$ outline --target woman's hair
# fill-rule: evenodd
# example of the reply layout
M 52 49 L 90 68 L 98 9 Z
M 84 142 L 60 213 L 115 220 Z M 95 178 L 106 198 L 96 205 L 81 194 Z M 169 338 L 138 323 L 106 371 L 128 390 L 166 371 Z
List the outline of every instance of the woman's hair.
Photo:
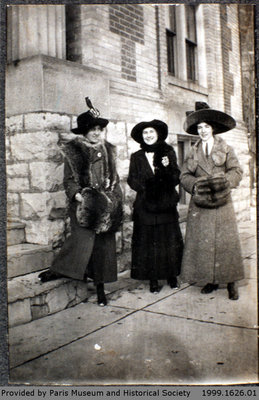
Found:
M 197 129 L 199 124 L 201 123 L 205 123 L 211 126 L 212 127 L 212 131 L 213 135 L 216 130 L 217 128 L 217 125 L 214 123 L 210 121 L 202 121 L 198 123 L 197 122 L 196 129 L 198 135 L 198 129 Z

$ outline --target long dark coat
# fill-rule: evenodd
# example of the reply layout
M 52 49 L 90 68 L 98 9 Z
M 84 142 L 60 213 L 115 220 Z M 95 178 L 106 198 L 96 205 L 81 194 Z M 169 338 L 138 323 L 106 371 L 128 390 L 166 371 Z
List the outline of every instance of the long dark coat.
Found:
M 158 159 L 158 165 L 155 169 L 155 174 L 149 164 L 143 149 L 131 155 L 128 183 L 131 188 L 137 192 L 137 196 L 133 205 L 133 219 L 134 223 L 132 241 L 132 262 L 131 277 L 135 279 L 169 279 L 179 275 L 181 263 L 183 243 L 178 220 L 177 204 L 179 197 L 174 187 L 179 184 L 179 178 L 180 172 L 177 165 L 175 152 L 172 147 L 164 143 L 161 153 L 154 156 Z M 163 167 L 161 163 L 161 158 L 166 155 L 169 159 L 170 163 L 168 167 Z
M 185 245 L 183 257 L 181 277 L 182 281 L 186 282 L 213 283 L 217 284 L 237 281 L 244 277 L 239 238 L 233 204 L 230 196 L 230 200 L 223 206 L 213 209 L 197 207 L 191 197 L 189 208 L 187 223 Z M 187 192 L 192 193 L 197 178 L 223 172 L 230 184 L 231 189 L 237 187 L 242 177 L 242 171 L 233 149 L 220 137 L 214 136 L 214 144 L 211 153 L 208 159 L 205 157 L 200 140 L 193 146 L 183 165 L 180 179 L 183 186 Z
M 75 199 L 75 194 L 82 191 L 83 188 L 90 186 L 99 189 L 104 185 L 104 181 L 107 177 L 113 182 L 115 191 L 121 196 L 121 191 L 115 168 L 114 146 L 106 141 L 104 149 L 90 149 L 89 157 L 83 157 L 77 144 L 72 141 L 63 147 L 63 153 L 65 157 L 64 170 L 64 186 L 69 202 L 69 213 L 71 225 L 71 234 L 64 243 L 59 254 L 52 263 L 51 270 L 66 276 L 76 279 L 83 280 L 88 276 L 93 279 L 96 284 L 99 283 L 112 282 L 117 280 L 117 268 L 116 253 L 115 232 L 108 232 L 96 234 L 94 230 L 81 227 L 77 222 L 76 213 L 77 202 Z M 108 164 L 103 161 L 108 155 Z M 107 167 L 105 172 L 104 164 Z

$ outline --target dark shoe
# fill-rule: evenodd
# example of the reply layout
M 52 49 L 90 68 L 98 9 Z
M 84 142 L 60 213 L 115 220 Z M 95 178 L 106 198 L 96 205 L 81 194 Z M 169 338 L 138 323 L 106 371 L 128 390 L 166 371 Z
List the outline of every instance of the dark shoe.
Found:
M 168 281 L 167 281 L 169 286 L 172 288 L 180 288 L 180 284 L 178 282 L 176 277 L 172 277 L 174 278 L 168 279 Z
M 107 301 L 104 290 L 104 285 L 102 284 L 97 284 L 97 299 L 98 305 L 102 307 L 107 305 Z
M 230 283 L 228 283 L 227 286 L 228 293 L 229 297 L 229 299 L 234 300 L 238 300 L 239 296 L 237 287 L 236 287 L 234 282 Z
M 49 270 L 41 272 L 38 276 L 38 279 L 43 283 L 44 283 L 61 278 L 63 276 L 50 270 Z
M 219 285 L 217 284 L 213 284 L 209 283 L 207 284 L 202 288 L 201 293 L 204 294 L 208 294 L 212 292 L 213 290 L 217 290 Z
M 155 294 L 160 292 L 161 288 L 158 284 L 158 281 L 156 280 L 151 280 L 150 283 L 150 291 L 151 293 L 155 293 Z

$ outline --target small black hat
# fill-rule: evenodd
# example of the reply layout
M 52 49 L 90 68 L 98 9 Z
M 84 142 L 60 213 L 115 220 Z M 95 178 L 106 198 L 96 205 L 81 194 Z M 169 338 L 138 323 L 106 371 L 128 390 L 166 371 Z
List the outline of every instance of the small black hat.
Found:
M 87 106 L 91 109 L 90 110 L 84 113 L 80 114 L 77 118 L 77 123 L 78 127 L 70 130 L 76 134 L 83 134 L 87 133 L 90 129 L 98 125 L 102 128 L 106 127 L 109 122 L 107 119 L 101 118 L 98 116 L 100 115 L 99 111 L 95 108 L 93 106 L 89 98 L 87 97 L 85 98 Z
M 236 126 L 236 121 L 229 115 L 223 112 L 217 110 L 211 109 L 207 103 L 203 102 L 195 102 L 195 111 L 186 111 L 186 119 L 184 123 L 184 129 L 187 133 L 196 135 L 198 134 L 197 129 L 197 125 L 202 122 L 206 122 L 213 126 L 213 134 L 217 134 L 221 133 L 226 132 L 232 129 Z
M 153 128 L 157 131 L 159 140 L 165 140 L 168 135 L 168 128 L 167 124 L 160 120 L 158 120 L 154 119 L 154 120 L 147 122 L 141 122 L 134 126 L 134 127 L 131 132 L 131 136 L 136 142 L 141 143 L 143 142 L 143 138 L 142 134 L 144 129 L 148 127 L 152 127 Z

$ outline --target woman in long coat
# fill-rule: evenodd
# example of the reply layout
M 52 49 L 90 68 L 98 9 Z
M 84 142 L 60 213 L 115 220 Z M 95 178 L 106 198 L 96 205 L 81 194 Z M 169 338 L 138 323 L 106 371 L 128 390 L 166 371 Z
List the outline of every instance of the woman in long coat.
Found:
M 66 137 L 66 142 L 62 147 L 62 152 L 65 160 L 64 167 L 64 186 L 69 202 L 69 214 L 71 226 L 71 235 L 67 238 L 49 270 L 42 272 L 39 276 L 40 282 L 46 282 L 63 276 L 85 281 L 88 277 L 92 278 L 97 288 L 97 296 L 98 304 L 102 306 L 107 304 L 103 283 L 117 281 L 117 273 L 115 233 L 121 223 L 122 213 L 122 195 L 115 164 L 115 146 L 101 139 L 102 130 L 110 121 L 99 117 L 96 109 L 92 108 L 88 111 L 78 116 L 77 121 L 78 127 L 71 131 L 76 135 L 69 136 L 63 135 L 63 141 Z
M 229 130 L 235 127 L 235 120 L 230 116 L 222 112 L 210 109 L 206 103 L 197 102 L 195 112 L 188 112 L 184 127 L 188 134 L 197 134 L 201 137 L 192 148 L 183 165 L 180 180 L 184 189 L 192 195 L 189 207 L 186 232 L 185 247 L 183 257 L 181 279 L 185 281 L 205 284 L 200 293 L 210 293 L 218 288 L 219 284 L 227 284 L 229 299 L 238 300 L 238 289 L 234 283 L 244 277 L 240 245 L 234 210 L 231 198 L 230 189 L 238 186 L 242 176 L 242 170 L 233 150 L 218 134 Z
M 133 219 L 134 223 L 132 241 L 132 261 L 131 278 L 150 281 L 150 292 L 157 293 L 161 288 L 158 283 L 159 279 L 166 279 L 171 287 L 178 287 L 177 277 L 180 272 L 183 242 L 178 220 L 177 204 L 179 197 L 175 188 L 179 183 L 180 172 L 178 167 L 175 153 L 173 148 L 165 142 L 168 132 L 168 128 L 166 124 L 158 119 L 148 122 L 141 122 L 134 127 L 131 133 L 132 138 L 141 145 L 141 149 L 131 156 L 128 180 L 129 185 L 137 194 L 134 204 Z

